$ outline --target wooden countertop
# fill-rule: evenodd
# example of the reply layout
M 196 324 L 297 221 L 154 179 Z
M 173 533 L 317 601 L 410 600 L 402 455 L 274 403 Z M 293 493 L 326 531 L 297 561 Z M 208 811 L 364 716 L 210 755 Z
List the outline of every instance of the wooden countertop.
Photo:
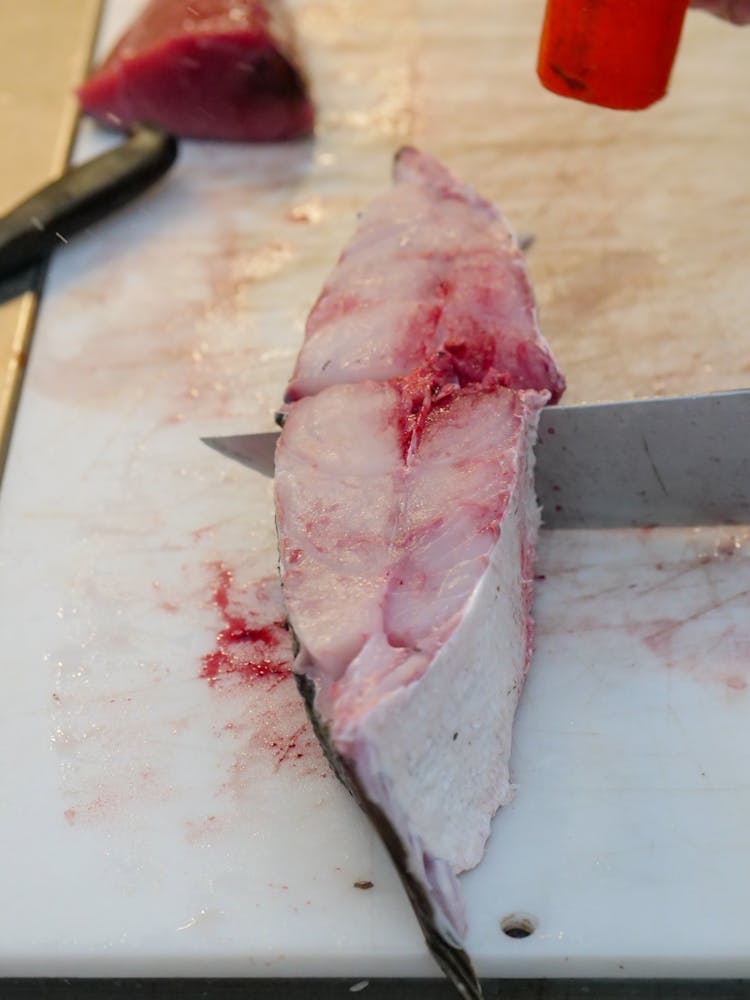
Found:
M 67 162 L 78 113 L 73 88 L 85 75 L 98 20 L 100 0 L 24 0 L 23 4 L 14 4 L 12 13 L 3 17 L 3 29 L 0 35 L 0 132 L 8 141 L 13 153 L 0 159 L 0 212 L 6 212 L 27 195 L 61 173 Z M 0 475 L 9 441 L 11 427 L 30 344 L 42 272 L 36 271 L 23 277 L 11 291 L 19 293 L 0 298 Z

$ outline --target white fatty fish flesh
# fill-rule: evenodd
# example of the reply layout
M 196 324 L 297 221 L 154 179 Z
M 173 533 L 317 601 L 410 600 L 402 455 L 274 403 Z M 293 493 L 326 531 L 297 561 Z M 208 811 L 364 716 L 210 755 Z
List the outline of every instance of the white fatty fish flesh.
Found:
M 464 381 L 481 379 L 491 368 L 506 374 L 510 387 L 546 389 L 555 403 L 566 384 L 539 329 L 534 299 L 522 253 L 505 219 L 495 207 L 455 177 L 435 159 L 412 148 L 404 148 L 395 159 L 393 188 L 370 204 L 323 289 L 307 320 L 304 342 L 285 397 L 287 403 L 317 392 L 328 385 L 405 376 L 440 350 L 452 355 Z

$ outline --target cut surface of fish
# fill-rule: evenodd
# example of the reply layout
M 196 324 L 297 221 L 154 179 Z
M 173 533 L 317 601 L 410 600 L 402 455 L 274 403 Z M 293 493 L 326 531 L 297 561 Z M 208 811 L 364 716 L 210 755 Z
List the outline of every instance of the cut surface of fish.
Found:
M 515 236 L 499 211 L 429 155 L 407 147 L 395 159 L 393 187 L 370 204 L 308 317 L 304 342 L 286 394 L 287 403 L 317 392 L 328 385 L 407 375 L 438 351 L 447 352 L 454 360 L 463 382 L 479 380 L 491 369 L 506 373 L 510 387 L 548 390 L 553 402 L 560 398 L 566 384 L 539 329 L 535 303 L 524 260 Z
M 316 729 L 335 768 L 373 819 L 395 861 L 436 958 L 467 996 L 470 966 L 460 947 L 466 924 L 457 874 L 480 861 L 494 812 L 511 797 L 509 770 L 512 723 L 532 649 L 531 607 L 534 548 L 539 518 L 533 487 L 533 446 L 538 415 L 549 394 L 511 390 L 499 375 L 462 387 L 455 367 L 443 361 L 400 380 L 332 386 L 291 406 L 277 447 L 275 491 L 282 579 L 289 620 L 299 646 L 295 665 Z
M 139 122 L 158 126 L 181 137 L 241 141 L 264 141 L 285 139 L 310 133 L 313 123 L 313 108 L 298 58 L 292 23 L 280 0 L 191 0 L 151 0 L 94 74 L 77 91 L 84 110 L 113 127 L 126 127 Z

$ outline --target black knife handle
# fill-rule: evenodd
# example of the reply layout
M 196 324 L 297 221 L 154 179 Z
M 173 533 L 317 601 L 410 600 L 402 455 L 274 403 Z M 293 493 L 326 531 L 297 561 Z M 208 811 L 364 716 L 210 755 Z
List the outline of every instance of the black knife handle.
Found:
M 9 275 L 43 261 L 58 247 L 78 232 L 103 218 L 145 190 L 163 175 L 175 161 L 178 147 L 174 137 L 160 130 L 145 126 L 138 126 L 132 130 L 127 140 L 120 146 L 68 171 L 62 177 L 39 190 L 0 219 L 0 277 Z

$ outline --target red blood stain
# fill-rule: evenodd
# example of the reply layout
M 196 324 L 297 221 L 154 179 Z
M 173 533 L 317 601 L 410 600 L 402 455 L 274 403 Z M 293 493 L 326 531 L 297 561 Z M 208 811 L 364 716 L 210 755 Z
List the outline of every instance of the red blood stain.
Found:
M 246 608 L 238 609 L 239 600 L 229 594 L 233 584 L 233 574 L 224 564 L 212 564 L 216 577 L 211 601 L 220 613 L 224 626 L 216 635 L 216 649 L 203 656 L 201 675 L 213 685 L 221 678 L 233 675 L 248 681 L 270 678 L 278 683 L 290 676 L 292 655 L 291 638 L 282 620 L 263 621 L 262 616 Z
M 302 748 L 308 733 L 308 729 L 307 725 L 300 725 L 290 736 L 285 739 L 272 740 L 269 745 L 274 752 L 277 767 L 290 759 L 301 759 L 304 755 Z
M 222 790 L 238 798 L 244 797 L 253 784 L 257 770 L 271 762 L 274 772 L 291 767 L 300 774 L 326 774 L 327 768 L 293 679 L 291 665 L 293 657 L 291 636 L 283 621 L 284 608 L 278 576 L 266 578 L 247 585 L 238 584 L 231 569 L 221 562 L 209 565 L 213 583 L 210 604 L 217 609 L 223 626 L 216 636 L 216 648 L 203 656 L 200 674 L 212 687 L 221 686 L 224 695 L 236 701 L 236 716 L 224 721 L 216 733 L 233 744 L 232 761 Z
M 321 749 L 306 716 L 302 700 L 292 683 L 268 689 L 264 708 L 248 723 L 241 723 L 228 730 L 225 725 L 221 735 L 233 738 L 236 747 L 224 790 L 237 797 L 244 796 L 252 785 L 256 767 L 261 761 L 271 762 L 274 772 L 291 769 L 302 775 L 328 776 L 328 770 Z

